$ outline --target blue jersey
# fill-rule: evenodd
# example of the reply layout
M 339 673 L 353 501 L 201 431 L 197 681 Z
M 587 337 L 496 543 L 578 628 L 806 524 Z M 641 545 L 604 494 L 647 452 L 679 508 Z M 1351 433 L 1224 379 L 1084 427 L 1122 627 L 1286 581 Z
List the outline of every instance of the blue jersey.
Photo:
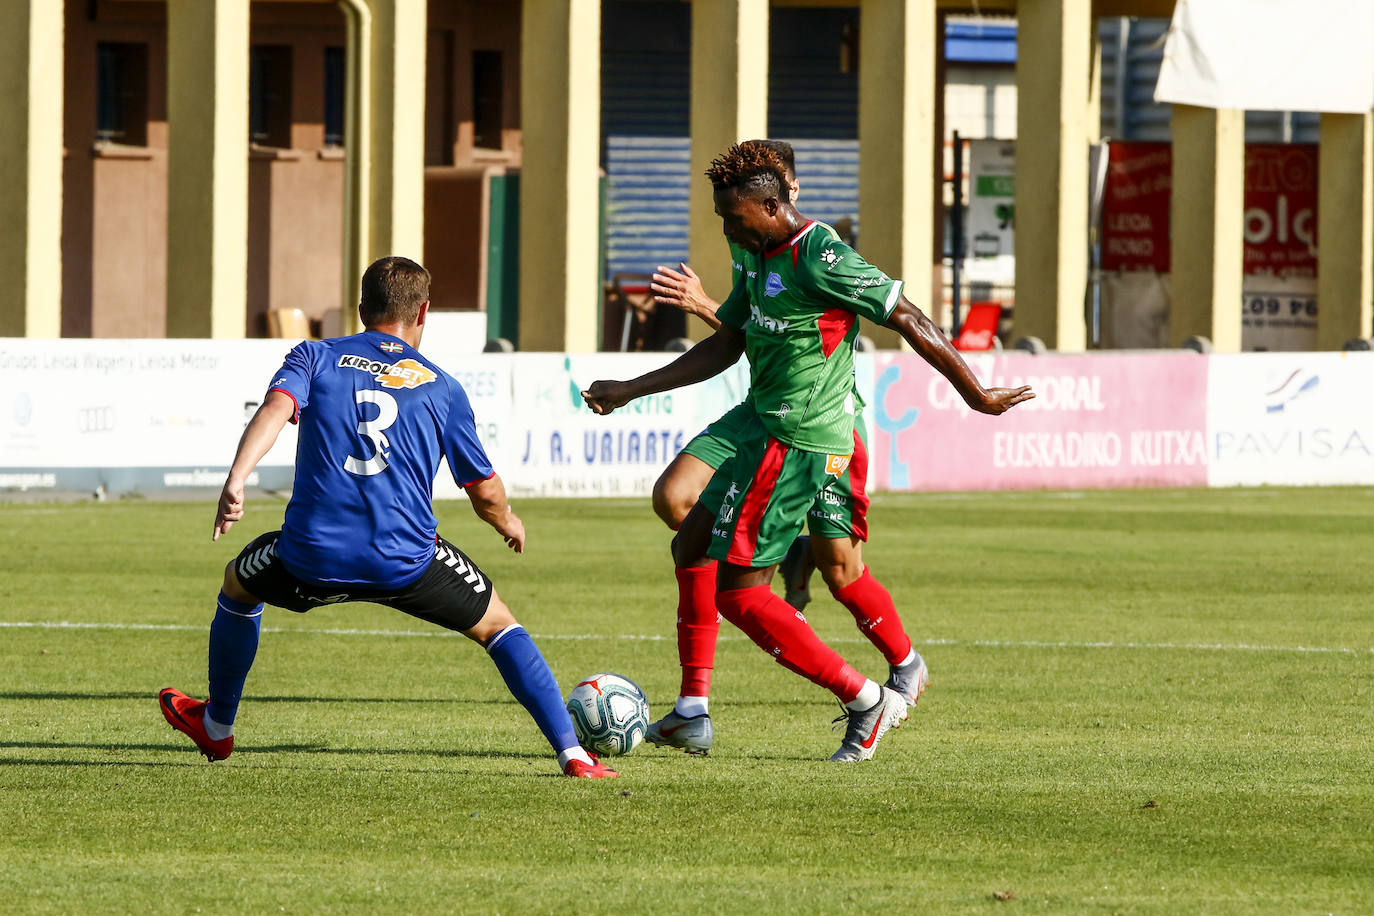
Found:
M 293 398 L 299 430 L 293 493 L 287 508 L 278 550 L 283 563 L 295 577 L 318 584 L 335 583 L 385 589 L 401 588 L 417 578 L 434 558 L 437 526 L 432 507 L 432 484 L 441 459 L 446 457 L 456 483 L 465 487 L 495 474 L 478 439 L 470 403 L 463 386 L 399 338 L 374 330 L 347 337 L 304 342 L 292 349 L 269 387 Z

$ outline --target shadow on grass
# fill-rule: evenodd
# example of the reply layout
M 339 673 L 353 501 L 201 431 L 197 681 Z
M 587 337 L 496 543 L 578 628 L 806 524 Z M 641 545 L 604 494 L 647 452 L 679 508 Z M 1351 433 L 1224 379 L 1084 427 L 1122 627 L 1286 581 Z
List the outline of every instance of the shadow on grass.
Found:
M 243 699 L 244 704 L 261 703 L 275 703 L 402 704 L 459 704 L 508 706 L 517 702 L 510 696 L 485 697 L 407 697 L 399 696 L 377 697 L 351 697 L 324 695 L 306 696 L 263 696 L 248 694 Z M 89 701 L 112 700 L 145 700 L 157 704 L 157 691 L 115 691 L 93 692 L 65 691 L 0 691 L 0 701 L 56 700 Z M 729 701 L 730 708 L 751 709 L 804 709 L 809 706 L 836 708 L 829 702 L 820 702 L 809 698 L 780 697 L 776 698 L 736 698 Z
M 238 745 L 234 750 L 235 757 L 259 754 L 323 754 L 343 756 L 378 756 L 533 759 L 544 759 L 548 754 L 513 751 L 457 748 L 394 748 L 342 747 L 317 744 Z M 194 750 L 188 743 L 122 743 L 100 742 L 26 741 L 0 741 L 0 748 L 56 750 L 80 750 L 103 751 L 114 756 L 126 752 L 155 751 L 180 752 Z M 0 758 L 0 765 L 53 763 L 57 761 L 38 761 L 22 759 Z M 86 760 L 66 763 L 87 764 L 107 762 Z
M 361 704 L 384 703 L 411 704 L 445 704 L 452 703 L 506 705 L 516 702 L 512 697 L 480 698 L 455 696 L 451 697 L 346 697 L 325 695 L 309 696 L 267 696 L 249 695 L 244 697 L 244 703 L 346 703 Z M 0 701 L 57 700 L 89 701 L 112 700 L 146 700 L 154 704 L 158 701 L 157 691 L 117 691 L 95 692 L 60 691 L 0 691 Z

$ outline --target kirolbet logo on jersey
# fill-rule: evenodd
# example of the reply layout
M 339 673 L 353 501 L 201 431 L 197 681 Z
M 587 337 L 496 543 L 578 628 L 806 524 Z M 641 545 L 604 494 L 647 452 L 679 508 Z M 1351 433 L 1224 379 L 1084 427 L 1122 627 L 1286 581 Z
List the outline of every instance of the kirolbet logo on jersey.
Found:
M 831 454 L 826 457 L 825 473 L 838 477 L 842 475 L 848 468 L 851 462 L 852 455 L 837 455 Z
M 401 360 L 393 364 L 356 355 L 345 355 L 340 358 L 337 366 L 356 369 L 370 374 L 377 378 L 383 388 L 394 389 L 413 389 L 436 380 L 437 374 L 416 360 L 409 358 Z

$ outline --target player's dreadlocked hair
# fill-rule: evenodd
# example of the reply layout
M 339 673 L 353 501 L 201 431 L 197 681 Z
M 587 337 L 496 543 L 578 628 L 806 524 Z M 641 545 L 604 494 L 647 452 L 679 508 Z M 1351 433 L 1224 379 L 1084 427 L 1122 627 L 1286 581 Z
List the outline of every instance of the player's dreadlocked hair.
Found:
M 742 145 L 759 145 L 776 152 L 781 156 L 786 170 L 785 175 L 795 176 L 795 152 L 793 146 L 786 141 L 773 139 L 744 140 Z
M 705 174 L 715 188 L 731 188 L 742 198 L 761 200 L 769 197 L 780 198 L 787 185 L 786 177 L 787 169 L 784 157 L 777 151 L 759 141 L 747 141 L 730 147 L 724 154 L 714 159 Z

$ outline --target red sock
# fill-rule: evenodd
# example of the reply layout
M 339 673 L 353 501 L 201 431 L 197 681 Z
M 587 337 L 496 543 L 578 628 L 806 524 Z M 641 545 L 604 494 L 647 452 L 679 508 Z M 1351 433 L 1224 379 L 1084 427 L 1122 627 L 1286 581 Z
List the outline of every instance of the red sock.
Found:
M 757 644 L 784 666 L 832 692 L 843 702 L 853 701 L 867 680 L 815 634 L 803 616 L 771 591 L 767 584 L 720 592 L 715 596 L 721 614 L 742 630 Z
M 677 637 L 679 658 L 682 669 L 680 696 L 709 696 L 710 681 L 719 626 L 719 616 L 716 604 L 716 583 L 717 567 L 714 561 L 705 566 L 675 569 L 679 593 L 677 620 Z
M 905 632 L 889 592 L 870 573 L 866 566 L 862 575 L 850 585 L 831 592 L 853 615 L 860 629 L 891 665 L 897 665 L 907 658 L 912 648 L 911 641 Z

